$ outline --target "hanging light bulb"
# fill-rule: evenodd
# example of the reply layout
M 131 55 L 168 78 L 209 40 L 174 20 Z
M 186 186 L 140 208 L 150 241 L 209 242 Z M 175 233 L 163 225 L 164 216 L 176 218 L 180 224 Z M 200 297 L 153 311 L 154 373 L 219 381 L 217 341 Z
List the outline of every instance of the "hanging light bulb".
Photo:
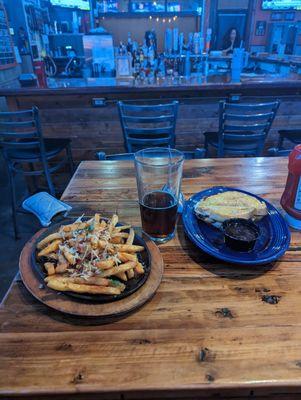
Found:
M 167 22 L 166 21 L 164 17 L 163 19 L 163 23 Z
M 159 18 L 157 16 L 156 21 L 159 22 Z
M 149 16 L 149 19 L 152 20 L 152 16 Z
M 171 19 L 169 19 L 168 22 L 171 23 Z

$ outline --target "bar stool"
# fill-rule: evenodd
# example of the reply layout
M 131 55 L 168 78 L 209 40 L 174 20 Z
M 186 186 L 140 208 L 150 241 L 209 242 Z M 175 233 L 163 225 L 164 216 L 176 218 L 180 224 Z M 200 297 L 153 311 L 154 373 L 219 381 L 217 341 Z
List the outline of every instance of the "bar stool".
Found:
M 167 104 L 135 105 L 126 103 L 119 101 L 118 106 L 119 113 L 124 139 L 124 144 L 127 152 L 134 152 L 147 147 L 175 147 L 175 133 L 178 105 L 177 100 Z
M 56 171 L 64 165 L 69 164 L 71 174 L 73 174 L 74 167 L 71 150 L 71 139 L 43 139 L 38 107 L 34 107 L 29 110 L 14 112 L 0 112 L 0 147 L 7 167 L 11 192 L 11 199 L 14 229 L 16 240 L 18 237 L 18 231 L 16 217 L 17 207 L 14 178 L 17 173 L 21 173 L 26 176 L 36 176 L 43 175 L 45 176 L 48 188 L 51 195 L 55 196 L 56 192 L 52 181 L 51 174 Z M 67 153 L 60 162 L 53 159 L 64 150 Z M 29 164 L 29 170 L 24 170 L 23 165 Z M 35 170 L 34 165 L 40 163 L 39 169 Z M 48 165 L 51 159 L 52 166 Z
M 270 148 L 268 151 L 269 155 L 276 156 L 282 156 L 289 155 L 293 148 L 297 145 L 301 143 L 301 130 L 299 129 L 288 129 L 284 130 L 279 130 L 279 137 L 277 146 L 274 148 Z M 293 145 L 290 149 L 284 149 L 284 142 L 285 140 L 289 142 Z
M 280 104 L 278 101 L 260 104 L 238 104 L 228 103 L 222 100 L 219 104 L 219 132 L 205 132 L 205 142 L 206 156 L 208 156 L 209 150 L 209 145 L 217 149 L 218 157 L 224 157 L 226 154 L 231 155 L 242 155 L 261 156 L 263 151 L 265 140 L 273 122 Z

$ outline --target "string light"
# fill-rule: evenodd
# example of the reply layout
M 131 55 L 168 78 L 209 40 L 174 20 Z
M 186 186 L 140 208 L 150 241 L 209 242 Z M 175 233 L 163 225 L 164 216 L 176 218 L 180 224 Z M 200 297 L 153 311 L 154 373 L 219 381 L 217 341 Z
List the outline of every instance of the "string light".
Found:
M 149 19 L 152 20 L 152 16 L 149 16 Z
M 171 19 L 169 19 L 168 22 L 171 23 Z
M 164 17 L 163 22 L 164 24 L 166 21 Z
M 175 17 L 174 15 L 173 20 L 176 21 L 177 17 L 176 15 Z
M 156 21 L 159 22 L 159 18 L 157 16 Z

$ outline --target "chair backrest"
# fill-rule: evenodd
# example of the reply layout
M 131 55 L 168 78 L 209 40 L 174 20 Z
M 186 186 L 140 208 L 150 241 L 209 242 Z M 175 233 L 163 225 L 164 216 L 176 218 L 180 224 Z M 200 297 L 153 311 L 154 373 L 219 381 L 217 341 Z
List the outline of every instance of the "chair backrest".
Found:
M 105 152 L 100 152 L 96 153 L 97 160 L 134 160 L 134 153 L 126 153 L 118 154 L 106 155 Z M 196 151 L 183 151 L 184 156 L 186 160 L 191 159 L 199 159 L 204 158 L 205 153 L 205 149 L 200 149 L 198 148 L 194 150 Z
M 218 149 L 218 156 L 223 157 L 226 153 L 261 156 L 263 149 L 266 137 L 270 129 L 276 115 L 280 103 L 278 100 L 273 102 L 257 104 L 246 104 L 228 103 L 222 100 L 219 105 L 219 126 Z
M 13 112 L 0 112 L 0 145 L 4 151 L 4 155 L 6 150 L 31 150 L 44 151 L 44 144 L 42 134 L 38 109 L 34 106 L 32 109 L 28 110 Z
M 118 107 L 121 125 L 123 132 L 125 148 L 127 152 L 132 152 L 149 147 L 175 147 L 175 131 L 178 107 L 178 101 L 173 101 L 172 103 L 164 104 L 140 105 L 135 105 L 122 102 L 118 102 Z

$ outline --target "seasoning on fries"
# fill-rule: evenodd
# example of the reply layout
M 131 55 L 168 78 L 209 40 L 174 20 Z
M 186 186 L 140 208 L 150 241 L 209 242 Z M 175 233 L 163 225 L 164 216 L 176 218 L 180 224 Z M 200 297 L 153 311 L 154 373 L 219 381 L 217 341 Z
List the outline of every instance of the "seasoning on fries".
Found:
M 70 291 L 81 293 L 111 295 L 119 295 L 126 289 L 126 283 L 138 275 L 144 274 L 144 266 L 138 261 L 137 253 L 142 252 L 144 247 L 133 244 L 135 234 L 131 226 L 117 226 L 118 216 L 114 214 L 111 220 L 105 221 L 97 214 L 86 222 L 77 221 L 69 225 L 62 225 L 57 232 L 51 234 L 37 244 L 38 251 L 37 255 L 38 259 L 48 260 L 43 265 L 47 276 L 45 280 L 48 287 L 60 291 Z

